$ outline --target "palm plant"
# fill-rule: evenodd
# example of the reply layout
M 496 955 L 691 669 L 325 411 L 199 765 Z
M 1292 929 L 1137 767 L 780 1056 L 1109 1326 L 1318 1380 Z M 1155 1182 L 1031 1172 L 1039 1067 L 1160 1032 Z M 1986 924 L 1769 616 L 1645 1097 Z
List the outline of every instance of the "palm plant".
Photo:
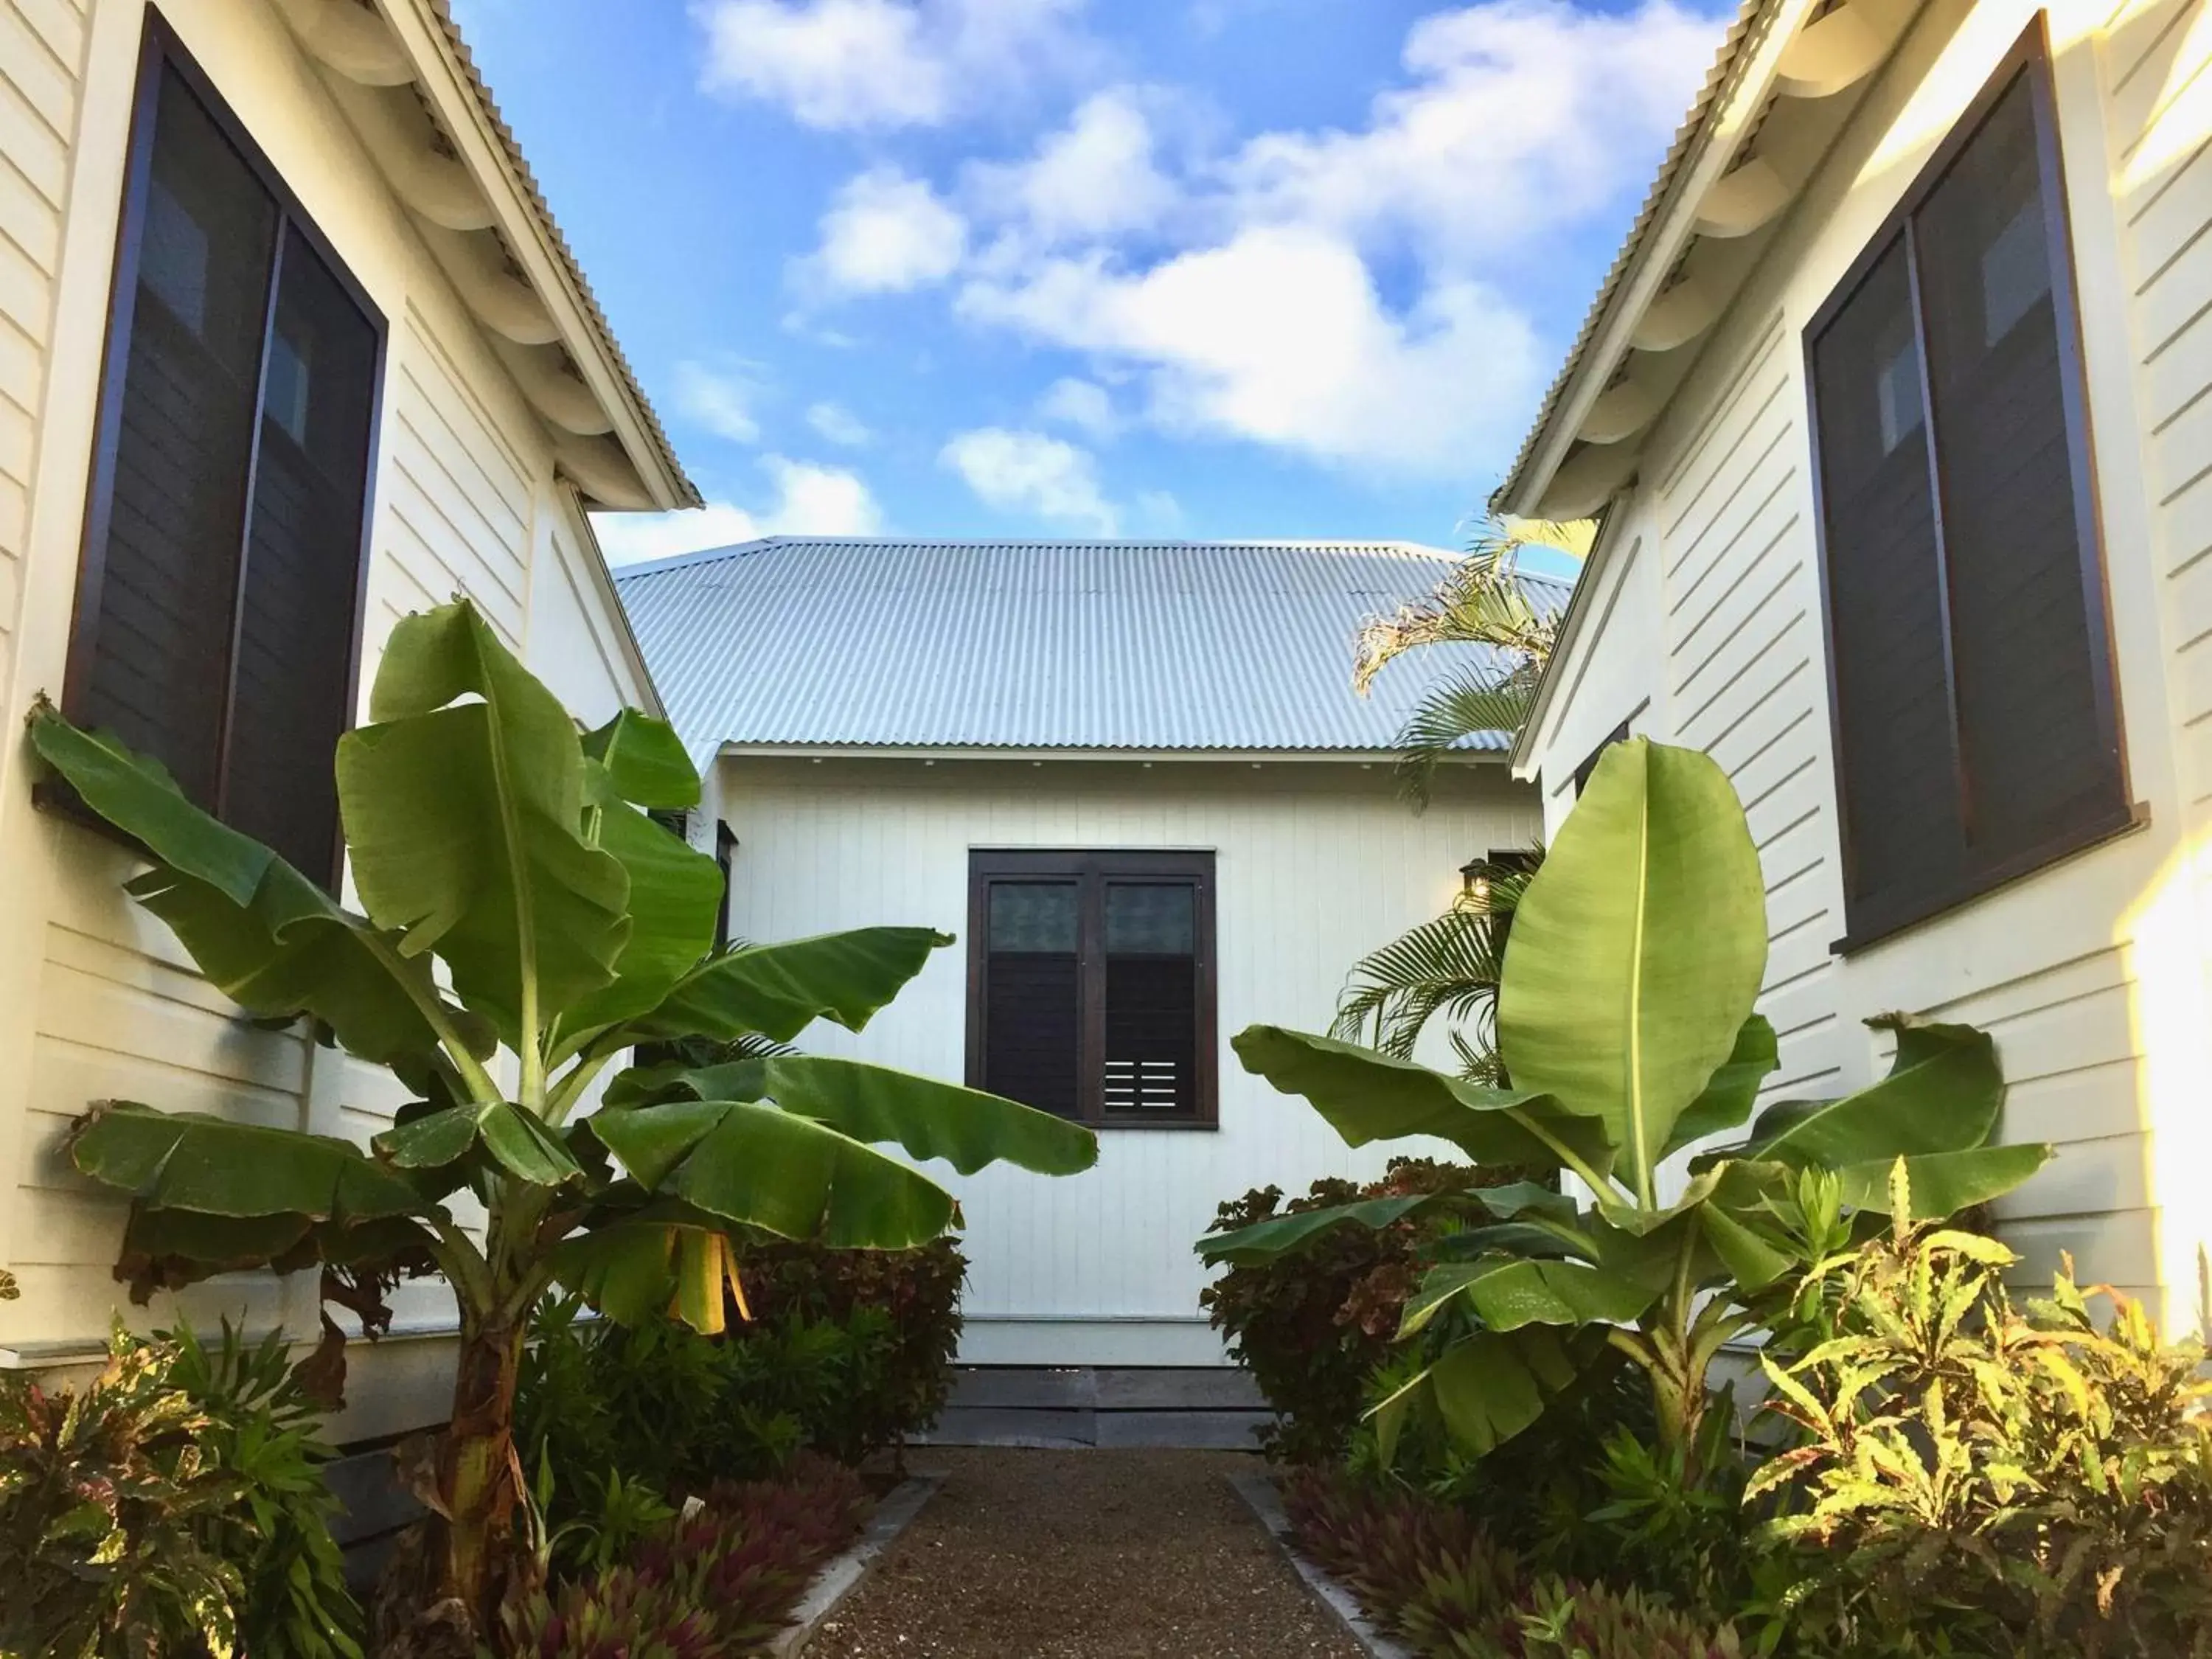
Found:
M 1587 556 L 1596 532 L 1595 520 L 1558 522 L 1494 515 L 1486 520 L 1461 561 L 1426 600 L 1366 623 L 1356 638 L 1353 688 L 1364 696 L 1384 665 L 1407 651 L 1433 644 L 1468 643 L 1489 646 L 1510 660 L 1506 668 L 1467 666 L 1445 676 L 1424 693 L 1399 733 L 1401 786 L 1417 804 L 1425 804 L 1437 766 L 1480 732 L 1517 732 L 1530 712 L 1540 678 L 1556 643 L 1561 612 L 1533 595 L 1521 577 L 1520 557 L 1524 548 L 1539 547 L 1580 561 Z
M 400 622 L 382 655 L 365 725 L 338 742 L 337 790 L 360 912 L 187 799 L 165 769 L 40 703 L 30 723 L 34 746 L 89 809 L 128 834 L 150 864 L 126 890 L 173 929 L 211 982 L 260 1020 L 308 1019 L 319 1037 L 392 1074 L 413 1098 L 366 1150 L 351 1140 L 120 1101 L 95 1103 L 68 1139 L 78 1170 L 132 1200 L 118 1271 L 143 1295 L 230 1270 L 322 1268 L 324 1291 L 373 1323 L 396 1276 L 440 1273 L 456 1299 L 461 1331 L 451 1420 L 430 1477 L 436 1598 L 455 1601 L 487 1636 L 519 1555 L 513 1402 L 531 1307 L 558 1281 L 627 1323 L 677 1316 L 702 1332 L 720 1330 L 734 1281 L 732 1235 L 817 1239 L 833 1248 L 902 1248 L 933 1241 L 957 1220 L 953 1196 L 880 1144 L 969 1173 L 1000 1158 L 1047 1174 L 1079 1171 L 1097 1157 L 1089 1131 L 1012 1102 L 875 1065 L 740 1046 L 714 1064 L 630 1067 L 595 1089 L 640 1044 L 784 1042 L 819 1018 L 859 1030 L 951 938 L 924 927 L 875 927 L 783 944 L 714 949 L 719 872 L 647 815 L 695 805 L 698 779 L 672 729 L 631 709 L 587 734 L 465 601 Z
M 1540 849 L 1514 859 L 1482 859 L 1464 866 L 1468 886 L 1451 910 L 1409 931 L 1355 963 L 1340 998 L 1330 1036 L 1401 1059 L 1412 1058 L 1421 1033 L 1439 1015 L 1455 1022 L 1447 1036 L 1463 1078 L 1493 1086 L 1507 1085 L 1496 1047 L 1496 1000 L 1512 915 L 1542 856 Z

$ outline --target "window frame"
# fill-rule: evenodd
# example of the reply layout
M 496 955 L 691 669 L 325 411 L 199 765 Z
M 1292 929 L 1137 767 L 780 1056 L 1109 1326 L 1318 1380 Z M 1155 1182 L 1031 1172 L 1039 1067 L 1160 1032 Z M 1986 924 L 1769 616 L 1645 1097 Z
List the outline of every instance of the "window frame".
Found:
M 1084 883 L 1078 934 L 1078 975 L 1080 1036 L 1076 1122 L 1097 1129 L 1213 1130 L 1218 1127 L 1218 1058 L 1215 880 L 1216 854 L 1211 850 L 1026 848 L 971 848 L 969 852 L 965 1078 L 969 1087 L 984 1088 L 987 1029 L 989 890 L 994 881 L 1007 878 L 1073 878 Z M 1103 1110 L 1103 1044 L 1106 982 L 1103 897 L 1105 880 L 1188 879 L 1194 890 L 1194 1068 L 1192 1110 L 1187 1115 L 1109 1115 Z
M 354 727 L 358 712 L 390 335 L 388 320 L 158 8 L 146 7 L 133 92 L 82 533 L 61 702 L 65 717 L 80 719 L 96 649 L 143 246 L 151 181 L 157 111 L 164 70 L 173 70 L 263 188 L 276 210 L 246 470 L 226 671 L 228 678 L 218 739 L 218 777 L 226 787 L 237 712 L 238 669 L 253 524 L 251 508 L 262 446 L 270 353 L 287 231 L 296 230 L 373 330 L 376 362 L 370 391 L 344 707 L 340 710 L 339 735 Z M 38 798 L 95 830 L 143 852 L 137 842 L 82 805 L 72 794 L 47 787 Z M 336 891 L 343 878 L 343 830 L 336 823 L 327 869 L 302 872 Z
M 2087 398 L 2079 292 L 2053 81 L 2047 14 L 2038 10 L 1805 325 L 1801 336 L 1831 753 L 1847 931 L 1828 948 L 1844 956 L 1958 909 L 2002 887 L 2147 824 L 2148 807 L 2133 799 L 2124 720 L 2118 690 L 2106 562 Z M 1952 880 L 1855 897 L 1856 860 L 1843 761 L 1845 718 L 1840 691 L 1815 357 L 1817 344 L 1891 251 L 1902 242 L 1905 253 L 1933 506 L 1936 596 L 1944 629 L 1943 666 L 1952 734 L 1952 770 L 1966 823 L 1969 784 L 1960 745 L 1959 695 L 1951 623 L 1951 574 L 1945 550 L 1942 439 L 1936 422 L 1913 221 L 2008 93 L 2024 82 L 2030 100 L 2054 319 L 2062 418 L 2065 428 L 2090 677 L 2098 730 L 2114 756 L 2118 788 L 2110 808 L 2008 857 L 1976 863 Z

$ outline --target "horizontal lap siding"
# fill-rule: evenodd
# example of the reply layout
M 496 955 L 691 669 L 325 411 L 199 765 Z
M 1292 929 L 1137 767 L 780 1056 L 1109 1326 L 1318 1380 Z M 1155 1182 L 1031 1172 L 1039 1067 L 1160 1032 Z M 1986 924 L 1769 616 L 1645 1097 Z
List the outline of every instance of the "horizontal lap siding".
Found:
M 1889 1049 L 1862 1021 L 1892 1006 L 1984 1025 L 1996 1037 L 2009 1084 L 2005 1136 L 2054 1143 L 2052 1164 L 1997 1208 L 2033 1278 L 2072 1251 L 2087 1275 L 2167 1293 L 2169 1312 L 2193 1293 L 2185 1239 L 2203 1231 L 2196 1214 L 2175 1217 L 2205 1153 L 2191 1117 L 2161 1107 L 2158 1072 L 2175 1073 L 2171 1032 L 2206 1025 L 2198 971 L 2212 894 L 2190 887 L 2176 921 L 2156 907 L 2167 866 L 2145 841 L 2084 856 L 1845 959 L 1830 949 L 1845 930 L 1802 328 L 1915 170 L 1869 164 L 1901 142 L 1884 131 L 1954 37 L 1938 27 L 1906 47 L 1869 111 L 1743 297 L 1656 437 L 1619 544 L 1658 553 L 1657 603 L 1620 609 L 1563 664 L 1563 687 L 1581 685 L 1590 662 L 1650 663 L 1644 730 L 1712 753 L 1742 798 L 1766 883 L 1771 953 L 1759 1005 L 1777 1026 L 1783 1058 L 1768 1097 L 1839 1093 L 1880 1075 Z M 2182 801 L 2165 800 L 2160 707 L 2136 682 L 2125 713 L 2140 733 L 2138 794 L 2154 796 L 2153 824 L 2186 838 L 2179 884 L 2203 883 L 2212 804 L 2212 10 L 2201 0 L 2119 6 L 2086 44 L 2081 10 L 2053 15 L 2062 49 L 2094 54 L 2096 94 L 2062 76 L 2061 108 L 2069 163 L 2094 168 L 2100 136 L 2113 168 L 2136 360 L 2116 383 L 2137 387 L 2154 534 L 2156 620 L 2168 649 Z M 2106 502 L 2116 614 L 2135 629 L 2146 611 L 2141 547 L 2114 495 Z M 1570 705 L 1553 716 L 1544 777 L 1562 779 L 1620 711 Z M 1966 99 L 2008 41 L 2011 14 L 1978 24 L 1937 82 Z M 2112 304 L 2093 243 L 2081 262 L 2089 305 Z M 1913 100 L 1910 143 L 1934 142 L 1943 119 Z M 2107 220 L 2076 204 L 2076 237 L 2108 237 Z M 2127 410 L 2094 413 L 2110 443 L 2124 442 Z M 2195 961 L 2166 955 L 2178 936 Z M 2114 476 L 2132 489 L 2130 456 Z
M 0 1345 L 76 1345 L 102 1337 L 124 1291 L 112 1279 L 124 1206 L 74 1173 L 62 1144 L 68 1125 L 91 1101 L 114 1097 L 366 1139 L 386 1124 L 404 1095 L 386 1074 L 312 1045 L 301 1032 L 258 1030 L 194 970 L 172 934 L 119 891 L 132 862 L 107 842 L 44 814 L 27 815 L 13 849 L 24 917 L 9 916 L 27 1004 L 7 1062 L 21 1074 L 0 1120 L 0 1145 L 13 1164 L 0 1244 L 23 1297 L 0 1304 Z M 420 251 L 410 244 L 411 290 L 377 296 L 388 318 L 361 698 L 392 628 L 402 615 L 468 593 L 518 651 L 529 641 L 532 552 L 552 487 L 545 442 Z M 93 201 L 71 173 L 75 76 L 85 54 L 86 21 L 68 0 L 0 0 L 0 684 L 10 684 L 37 420 L 48 416 L 46 348 L 52 332 L 65 213 L 112 214 L 112 196 Z M 311 1331 L 314 1310 L 307 1285 L 252 1274 L 225 1277 L 128 1316 L 139 1323 L 218 1313 Z M 400 1328 L 450 1326 L 451 1297 L 434 1283 L 403 1287 L 394 1300 Z M 77 532 L 74 511 L 40 515 L 39 559 L 75 567 Z M 341 191 L 383 189 L 365 156 L 334 184 Z M 386 250 L 361 249 L 363 275 L 392 269 Z M 606 714 L 604 672 L 594 678 L 593 719 Z M 362 224 L 348 202 L 330 227 Z M 41 629 L 65 627 L 67 598 Z M 623 700 L 639 700 L 621 669 Z
M 10 683 L 22 586 L 37 412 L 44 395 L 76 117 L 86 44 L 86 20 L 69 0 L 0 0 L 0 687 Z
M 1759 1005 L 1777 1029 L 1782 1059 L 1770 1095 L 1833 1091 L 1845 1064 L 1831 941 L 1842 931 L 1814 533 L 1808 514 L 1808 440 L 1790 332 L 1772 324 L 1761 331 L 1706 422 L 1665 479 L 1655 508 L 1662 526 L 1666 696 L 1673 740 L 1709 750 L 1729 774 L 1744 803 L 1766 884 L 1771 949 Z
M 1528 844 L 1540 827 L 1534 794 L 1498 783 L 1479 802 L 1447 790 L 1425 814 L 1414 814 L 1391 795 L 1386 769 L 1284 779 L 1297 768 L 1208 769 L 1206 786 L 1171 768 L 991 767 L 981 778 L 955 763 L 801 764 L 724 762 L 724 813 L 738 836 L 732 927 L 743 936 L 769 940 L 876 922 L 921 923 L 965 934 L 968 851 L 977 847 L 1214 848 L 1217 856 L 1220 1131 L 1104 1131 L 1097 1170 L 1058 1181 L 1004 1169 L 963 1179 L 937 1170 L 963 1196 L 972 1273 L 964 1305 L 974 1318 L 1192 1319 L 1205 1277 L 1190 1249 L 1221 1201 L 1270 1182 L 1296 1192 L 1321 1175 L 1379 1172 L 1394 1148 L 1346 1149 L 1310 1109 L 1242 1072 L 1226 1043 L 1243 1027 L 1261 1021 L 1325 1030 L 1346 972 L 1358 956 L 1445 908 L 1458 886 L 1457 866 L 1475 853 Z M 966 988 L 965 943 L 936 955 L 917 981 L 858 1037 L 817 1026 L 799 1040 L 809 1049 L 854 1054 L 945 1078 L 963 1075 Z

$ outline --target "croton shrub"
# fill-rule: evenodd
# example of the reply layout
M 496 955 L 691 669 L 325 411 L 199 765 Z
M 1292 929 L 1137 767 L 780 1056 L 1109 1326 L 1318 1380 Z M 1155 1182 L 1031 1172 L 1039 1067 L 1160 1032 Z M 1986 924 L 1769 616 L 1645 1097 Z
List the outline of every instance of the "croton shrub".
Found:
M 1266 1432 L 1270 1455 L 1295 1462 L 1329 1462 L 1344 1455 L 1362 1415 L 1365 1386 L 1389 1354 L 1403 1306 L 1418 1288 L 1425 1268 L 1424 1247 L 1454 1224 L 1455 1208 L 1447 1202 L 1405 1209 L 1404 1201 L 1449 1196 L 1513 1181 L 1517 1171 L 1399 1157 L 1379 1181 L 1363 1184 L 1334 1177 L 1316 1182 L 1304 1195 L 1286 1200 L 1278 1186 L 1255 1189 L 1218 1207 L 1212 1231 L 1242 1234 L 1271 1222 L 1291 1243 L 1281 1253 L 1230 1258 L 1228 1270 L 1201 1293 L 1200 1304 L 1261 1389 L 1278 1418 Z M 1329 1225 L 1304 1233 L 1304 1218 L 1340 1219 L 1346 1206 L 1404 1212 L 1372 1228 Z

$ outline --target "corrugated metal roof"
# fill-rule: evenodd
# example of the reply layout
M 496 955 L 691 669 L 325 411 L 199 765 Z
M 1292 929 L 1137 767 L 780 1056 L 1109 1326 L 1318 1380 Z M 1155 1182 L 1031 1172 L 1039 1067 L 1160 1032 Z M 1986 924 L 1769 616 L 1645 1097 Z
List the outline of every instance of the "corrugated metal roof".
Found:
M 1503 510 L 1521 493 L 1525 473 L 1570 388 L 1585 366 L 1585 358 L 1612 307 L 1645 251 L 1645 245 L 1678 181 L 1686 176 L 1711 123 L 1723 106 L 1723 95 L 1751 55 L 1749 49 L 1781 9 L 1779 0 L 1742 0 L 1713 62 L 1676 134 L 1638 214 L 1589 307 L 1564 364 L 1547 391 L 1539 410 L 1504 481 L 1491 496 L 1492 506 Z
M 1350 689 L 1353 637 L 1361 622 L 1426 596 L 1457 557 L 1442 550 L 1384 542 L 953 542 L 776 538 L 617 569 L 617 581 L 672 721 L 695 756 L 722 746 L 1178 751 L 1388 751 L 1420 691 L 1439 674 L 1471 662 L 1503 668 L 1500 654 L 1476 646 L 1429 647 L 1392 665 L 1365 699 Z M 1564 604 L 1567 584 L 1528 577 L 1547 601 Z M 1503 754 L 1507 734 L 1491 733 L 1474 746 Z

